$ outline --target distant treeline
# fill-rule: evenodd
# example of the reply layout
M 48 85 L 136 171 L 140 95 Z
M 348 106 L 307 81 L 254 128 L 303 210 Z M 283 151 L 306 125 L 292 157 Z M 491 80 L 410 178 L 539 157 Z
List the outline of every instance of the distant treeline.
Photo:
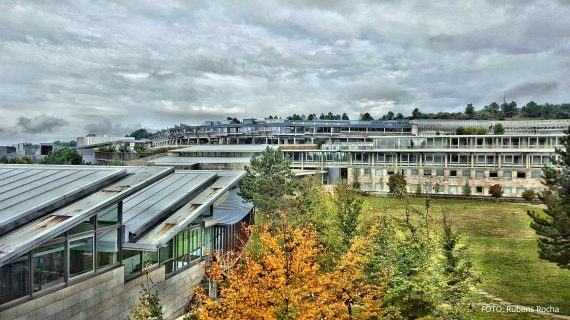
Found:
M 413 119 L 448 119 L 465 120 L 469 119 L 480 120 L 501 120 L 532 119 L 570 119 L 570 104 L 566 103 L 560 104 L 539 104 L 532 101 L 519 108 L 515 101 L 499 103 L 493 102 L 484 106 L 478 110 L 472 104 L 468 104 L 463 112 L 449 113 L 451 112 L 424 113 L 418 107 L 413 110 L 411 115 L 405 116 L 401 113 L 395 113 L 390 111 L 383 115 L 376 118 L 371 114 L 367 112 L 360 115 L 359 120 L 364 120 L 368 121 L 377 119 L 382 120 Z M 318 117 L 314 112 L 308 115 L 302 114 L 294 114 L 290 116 L 286 116 L 285 119 L 292 120 L 349 120 L 348 114 L 344 113 L 342 115 L 329 112 L 327 114 L 321 113 Z M 280 117 L 270 115 L 264 119 L 283 119 Z

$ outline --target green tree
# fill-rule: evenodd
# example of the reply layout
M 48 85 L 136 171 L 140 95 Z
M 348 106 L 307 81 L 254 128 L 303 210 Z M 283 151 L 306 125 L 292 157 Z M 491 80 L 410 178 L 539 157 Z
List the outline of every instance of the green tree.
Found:
M 12 164 L 30 164 L 33 162 L 31 158 L 23 156 L 21 157 L 16 157 L 8 159 L 7 158 L 5 163 Z
M 570 126 L 561 140 L 562 147 L 556 149 L 557 157 L 553 157 L 551 166 L 547 166 L 543 168 L 543 184 L 548 188 L 540 194 L 540 198 L 547 207 L 544 211 L 546 216 L 541 215 L 531 211 L 528 212 L 532 219 L 531 227 L 535 230 L 538 236 L 539 256 L 543 259 L 554 262 L 561 268 L 566 269 L 570 269 Z
M 150 269 L 149 268 L 150 262 L 146 261 L 143 271 L 146 277 L 146 281 L 141 287 L 139 299 L 139 303 L 133 306 L 129 309 L 130 313 L 128 317 L 129 320 L 163 320 L 162 307 L 159 294 L 155 289 L 152 281 L 149 276 Z
M 388 181 L 388 185 L 390 193 L 392 193 L 395 198 L 401 199 L 405 197 L 407 193 L 406 189 L 407 183 L 404 176 L 398 172 L 396 172 L 396 173 L 390 176 Z
M 505 102 L 501 104 L 501 113 L 503 117 L 507 118 L 511 118 L 515 116 L 517 114 L 518 110 L 517 105 L 515 101 L 508 102 L 510 103 Z
M 471 196 L 472 192 L 472 189 L 468 181 L 466 181 L 463 187 L 463 195 L 466 196 Z
M 421 184 L 417 184 L 419 185 L 416 185 L 415 192 L 415 194 L 419 196 L 422 195 L 422 189 Z
M 443 273 L 446 283 L 445 289 L 443 291 L 445 301 L 453 307 L 449 311 L 452 315 L 454 319 L 462 318 L 465 307 L 471 303 L 469 297 L 470 285 L 476 281 L 476 277 L 473 271 L 472 262 L 468 254 L 468 249 L 467 245 L 459 246 L 460 236 L 454 229 L 451 215 L 449 211 L 444 209 L 442 213 L 442 234 L 440 243 L 444 258 L 443 265 Z
M 370 113 L 366 112 L 367 113 L 361 114 L 360 119 L 360 120 L 365 121 L 369 121 L 374 120 Z
M 504 126 L 500 123 L 498 123 L 493 126 L 493 134 L 497 135 L 501 135 L 505 133 L 505 131 Z
M 348 248 L 353 237 L 355 236 L 358 223 L 358 217 L 362 209 L 362 201 L 360 198 L 359 191 L 354 188 L 343 181 L 339 181 L 335 186 L 334 191 L 334 196 L 333 200 L 335 205 L 337 218 L 339 227 L 342 233 L 342 242 L 346 249 Z
M 118 148 L 118 152 L 125 153 L 130 153 L 130 148 L 128 144 L 120 144 Z
M 146 129 L 142 128 L 134 131 L 127 135 L 127 137 L 134 137 L 136 140 L 147 139 L 150 137 L 150 134 Z
M 421 112 L 419 108 L 414 108 L 414 110 L 412 112 L 412 119 L 419 119 L 421 116 Z
M 468 119 L 474 119 L 475 117 L 475 109 L 472 103 L 468 103 L 465 109 L 465 115 L 466 115 Z
M 483 110 L 488 113 L 496 117 L 499 113 L 500 111 L 500 107 L 496 102 L 492 102 L 492 103 L 484 107 Z
M 78 153 L 76 149 L 69 147 L 63 147 L 54 150 L 44 158 L 41 162 L 43 164 L 69 165 L 78 165 L 83 164 L 83 160 L 82 156 Z
M 349 116 L 345 113 L 343 113 L 341 117 L 341 120 L 349 120 Z
M 292 172 L 290 168 L 291 161 L 289 157 L 278 148 L 276 149 L 267 147 L 263 153 L 259 156 L 253 156 L 249 165 L 245 167 L 246 175 L 240 182 L 240 192 L 241 196 L 248 200 L 252 201 L 259 211 L 263 213 L 269 213 L 280 208 L 283 203 L 286 196 L 291 194 L 294 183 L 292 179 Z

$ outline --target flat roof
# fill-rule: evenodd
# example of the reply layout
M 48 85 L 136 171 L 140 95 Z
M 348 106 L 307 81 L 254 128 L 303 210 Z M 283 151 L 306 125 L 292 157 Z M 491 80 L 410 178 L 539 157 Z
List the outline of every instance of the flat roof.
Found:
M 169 166 L 191 166 L 197 164 L 203 163 L 214 164 L 249 164 L 251 159 L 250 157 L 202 157 L 166 156 L 146 161 L 152 165 Z
M 267 147 L 275 149 L 279 146 L 278 145 L 262 144 L 246 144 L 224 145 L 218 145 L 210 144 L 208 145 L 200 145 L 192 146 L 173 150 L 170 152 L 177 152 L 181 153 L 190 152 L 257 152 L 262 153 Z
M 0 165 L 0 235 L 6 232 L 35 219 L 52 210 L 70 203 L 82 196 L 127 175 L 126 169 L 114 167 L 114 168 L 74 166 L 21 165 Z
M 109 167 L 87 166 L 68 166 L 77 169 L 87 168 L 96 171 L 111 172 L 115 171 L 124 172 L 123 176 L 87 195 L 65 206 L 53 209 L 54 211 L 48 213 L 0 236 L 0 263 L 4 262 L 23 253 L 40 244 L 44 241 L 50 239 L 89 218 L 99 211 L 130 196 L 140 190 L 172 173 L 175 169 L 160 167 Z M 58 169 L 65 168 L 65 166 L 42 166 Z M 27 166 L 28 170 L 35 170 L 35 166 Z
M 171 214 L 165 219 L 146 231 L 142 236 L 133 239 L 129 239 L 122 244 L 124 248 L 136 250 L 155 250 L 163 246 L 177 234 L 197 219 L 222 197 L 225 197 L 226 192 L 235 186 L 240 179 L 245 175 L 245 171 L 241 170 L 207 170 L 185 171 L 180 170 L 175 172 L 182 174 L 194 174 L 198 172 L 203 175 L 214 175 L 215 177 L 211 184 L 196 194 L 181 207 Z

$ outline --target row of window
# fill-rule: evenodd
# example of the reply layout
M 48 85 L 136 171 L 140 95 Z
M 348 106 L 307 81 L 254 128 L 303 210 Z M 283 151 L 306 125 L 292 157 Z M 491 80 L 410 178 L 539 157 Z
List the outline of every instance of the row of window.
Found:
M 83 274 L 94 273 L 98 270 L 119 263 L 120 225 L 120 211 L 117 205 L 113 205 L 55 238 L 19 257 L 12 262 L 0 267 L 0 304 L 31 295 L 37 292 L 63 285 L 73 279 Z
M 427 185 L 419 185 L 423 193 L 445 193 L 454 195 L 458 194 L 462 194 L 463 190 L 463 186 L 453 185 L 447 186 L 447 193 L 445 189 L 445 186 L 441 186 L 434 191 L 434 186 L 425 184 Z M 381 192 L 385 191 L 388 192 L 388 188 L 380 183 L 362 183 L 362 190 L 370 192 L 372 191 L 377 192 Z M 522 194 L 527 188 L 516 187 L 518 188 L 503 187 L 503 196 L 522 196 Z M 472 190 L 474 194 L 484 194 L 487 188 L 483 186 L 474 186 Z M 416 192 L 417 186 L 412 184 L 407 186 L 407 191 L 412 193 Z M 532 190 L 537 194 L 541 192 L 541 188 L 533 188 Z
M 502 175 L 500 176 L 501 171 L 490 171 L 487 176 L 485 171 L 479 170 L 448 170 L 448 171 L 441 169 L 421 169 L 421 174 L 419 169 L 400 169 L 399 171 L 401 175 L 418 176 L 422 175 L 425 176 L 452 177 L 485 178 L 500 178 L 509 180 L 514 177 L 518 179 L 526 179 L 528 175 L 526 171 L 502 171 Z M 373 171 L 375 176 L 383 176 L 385 170 L 388 175 L 394 174 L 394 170 L 386 170 L 378 168 L 374 169 L 370 168 L 365 168 L 361 170 L 360 168 L 353 168 L 353 175 L 358 176 L 361 172 L 365 175 L 372 175 Z M 531 171 L 530 178 L 537 179 L 541 179 L 541 171 Z

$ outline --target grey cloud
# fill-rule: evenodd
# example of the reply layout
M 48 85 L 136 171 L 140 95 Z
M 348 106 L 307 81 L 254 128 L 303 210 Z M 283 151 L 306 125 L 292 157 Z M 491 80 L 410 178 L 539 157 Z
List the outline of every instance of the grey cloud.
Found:
M 142 127 L 140 123 L 131 123 L 123 124 L 112 120 L 108 118 L 99 118 L 93 120 L 84 127 L 84 134 L 91 134 L 89 133 L 102 134 L 117 135 L 122 136 Z
M 19 117 L 17 122 L 17 126 L 20 127 L 23 132 L 36 134 L 43 133 L 47 133 L 54 132 L 55 130 L 68 124 L 68 121 L 63 119 L 45 115 L 42 115 L 31 118 L 23 117 Z
M 505 91 L 505 95 L 510 99 L 514 99 L 524 97 L 529 97 L 532 99 L 541 98 L 554 90 L 558 87 L 558 83 L 554 81 L 545 81 L 543 82 L 523 82 L 509 88 Z
M 570 82 L 570 21 L 566 18 L 567 8 L 561 1 L 499 1 L 477 0 L 468 2 L 438 0 L 430 1 L 282 1 L 276 0 L 247 2 L 221 1 L 126 2 L 106 0 L 94 2 L 0 2 L 0 109 L 7 123 L 17 123 L 19 118 L 32 119 L 48 113 L 68 122 L 65 133 L 72 137 L 91 132 L 124 134 L 138 126 L 157 129 L 181 122 L 191 123 L 214 118 L 278 115 L 329 111 L 356 115 L 369 108 L 381 113 L 390 108 L 406 113 L 418 105 L 425 111 L 458 111 L 470 101 L 478 106 L 503 97 L 504 90 L 525 100 L 524 91 L 550 102 L 568 102 Z M 21 139 L 13 128 L 5 128 L 2 139 Z M 546 76 L 557 81 L 555 86 L 544 86 Z M 528 85 L 520 89 L 522 78 Z M 38 139 L 48 139 L 40 131 Z

